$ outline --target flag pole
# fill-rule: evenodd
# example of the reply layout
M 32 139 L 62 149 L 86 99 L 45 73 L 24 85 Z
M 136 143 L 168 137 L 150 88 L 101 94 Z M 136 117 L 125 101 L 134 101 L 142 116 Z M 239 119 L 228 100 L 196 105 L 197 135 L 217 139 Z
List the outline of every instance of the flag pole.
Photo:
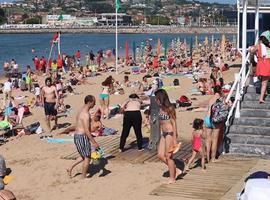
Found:
M 118 11 L 117 0 L 115 0 L 115 11 L 116 15 L 115 20 L 116 18 L 115 26 L 116 30 L 115 37 L 116 42 L 115 45 L 115 51 L 116 53 L 115 58 L 116 74 L 117 74 L 119 73 L 118 68 Z

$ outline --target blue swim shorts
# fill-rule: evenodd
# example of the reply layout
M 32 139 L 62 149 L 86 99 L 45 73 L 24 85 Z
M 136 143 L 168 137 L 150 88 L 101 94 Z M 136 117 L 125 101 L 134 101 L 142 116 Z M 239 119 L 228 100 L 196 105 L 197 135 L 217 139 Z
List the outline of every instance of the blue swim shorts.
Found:
M 204 123 L 206 126 L 206 127 L 211 129 L 215 128 L 215 127 L 212 121 L 209 116 L 206 116 L 204 119 Z

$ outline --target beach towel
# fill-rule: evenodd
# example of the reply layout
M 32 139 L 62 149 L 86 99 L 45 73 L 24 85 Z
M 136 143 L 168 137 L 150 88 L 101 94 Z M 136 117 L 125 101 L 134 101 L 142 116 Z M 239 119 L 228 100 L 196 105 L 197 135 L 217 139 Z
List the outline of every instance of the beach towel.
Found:
M 132 68 L 132 73 L 135 74 L 140 74 L 140 67 L 139 66 L 135 66 L 133 67 Z
M 6 185 L 10 183 L 14 178 L 14 176 L 8 175 L 6 175 L 3 180 L 4 184 Z
M 74 139 L 72 138 L 48 138 L 45 140 L 49 143 L 60 143 L 61 144 L 66 143 L 70 143 L 74 141 Z
M 161 88 L 167 91 L 179 88 L 179 86 L 164 86 Z

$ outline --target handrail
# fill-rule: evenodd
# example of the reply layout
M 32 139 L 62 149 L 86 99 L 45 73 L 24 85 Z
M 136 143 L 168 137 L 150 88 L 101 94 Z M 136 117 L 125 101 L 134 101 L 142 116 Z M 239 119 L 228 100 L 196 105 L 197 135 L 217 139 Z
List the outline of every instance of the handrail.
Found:
M 249 59 L 250 61 L 250 52 L 246 55 L 245 61 L 240 70 L 233 84 L 227 97 L 225 101 L 227 103 L 229 102 L 232 95 L 236 88 L 237 87 L 236 93 L 236 97 L 234 102 L 230 109 L 225 125 L 228 127 L 230 126 L 230 119 L 232 116 L 236 107 L 236 106 L 240 107 L 240 102 L 242 98 L 244 92 L 243 91 L 247 80 L 251 71 L 250 68 L 247 73 L 245 73 L 247 65 L 248 64 L 250 64 Z M 238 109 L 236 116 L 237 117 L 239 117 L 240 114 Z M 241 81 L 244 80 L 243 82 Z M 242 83 L 244 84 L 241 84 Z
M 238 74 L 236 79 L 233 84 L 228 95 L 227 96 L 226 101 L 227 103 L 230 99 L 234 90 L 236 89 L 234 88 L 238 85 L 237 84 L 241 79 L 243 71 L 246 69 L 246 66 L 242 67 L 244 66 L 242 66 Z M 245 62 L 245 63 L 249 62 L 250 56 L 250 51 L 247 55 Z

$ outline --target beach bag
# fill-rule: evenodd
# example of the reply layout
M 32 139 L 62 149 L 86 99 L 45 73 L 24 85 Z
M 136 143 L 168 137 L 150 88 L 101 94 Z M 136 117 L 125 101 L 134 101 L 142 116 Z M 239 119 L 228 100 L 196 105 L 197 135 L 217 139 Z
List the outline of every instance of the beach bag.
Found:
M 16 197 L 15 196 L 11 191 L 7 190 L 3 189 L 5 190 L 0 190 L 0 200 L 16 200 Z
M 0 129 L 6 129 L 10 128 L 11 124 L 7 121 L 0 121 Z
M 224 103 L 222 98 L 218 99 L 217 99 L 215 103 L 212 105 L 211 110 L 211 119 L 213 123 L 220 123 L 225 122 L 229 113 L 229 110 L 226 104 L 225 106 L 225 103 Z
M 23 108 L 24 106 L 24 115 L 26 115 L 30 114 L 30 110 L 28 106 L 24 105 Z
M 112 128 L 104 127 L 103 130 L 102 135 L 105 136 L 113 135 L 117 133 L 117 130 L 116 130 Z
M 184 95 L 182 95 L 179 99 L 179 101 L 177 102 L 180 108 L 181 107 L 187 107 L 191 106 L 191 103 L 188 97 Z
M 175 86 L 179 86 L 180 85 L 179 80 L 180 79 L 174 79 L 173 84 Z
M 32 134 L 36 133 L 36 132 L 40 126 L 40 122 L 36 122 L 26 127 L 26 130 Z

